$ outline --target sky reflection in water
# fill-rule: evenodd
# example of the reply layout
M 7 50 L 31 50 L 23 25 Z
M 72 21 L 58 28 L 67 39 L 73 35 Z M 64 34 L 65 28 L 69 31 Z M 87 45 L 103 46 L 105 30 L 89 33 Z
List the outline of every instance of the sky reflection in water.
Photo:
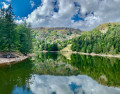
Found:
M 41 76 L 37 75 L 33 75 L 31 79 L 30 80 L 30 84 L 31 82 L 30 87 L 31 91 L 35 94 L 120 94 L 120 89 L 118 88 L 104 86 L 99 84 L 95 81 L 89 77 L 84 75 L 72 76 L 55 76 L 43 75 Z
M 4 67 L 0 67 L 0 75 L 1 73 L 0 80 L 0 94 L 120 94 L 120 88 L 115 88 L 111 86 L 113 86 L 118 87 L 116 86 L 120 86 L 120 79 L 119 81 L 120 75 L 120 60 L 115 58 L 109 58 L 97 57 L 87 56 L 76 54 L 69 55 L 71 59 L 68 59 L 64 56 L 60 54 L 54 53 L 39 53 L 37 56 L 17 64 Z M 79 75 L 82 74 L 84 75 Z M 74 76 L 77 75 L 79 76 Z M 112 87 L 107 87 L 110 86 Z

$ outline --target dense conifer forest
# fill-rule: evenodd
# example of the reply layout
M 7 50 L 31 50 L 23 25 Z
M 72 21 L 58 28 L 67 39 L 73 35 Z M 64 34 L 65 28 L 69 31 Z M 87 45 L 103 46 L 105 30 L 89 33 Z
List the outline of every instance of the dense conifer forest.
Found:
M 95 53 L 99 53 L 114 54 L 119 54 L 120 50 L 120 23 L 107 23 L 102 25 L 101 25 L 98 27 L 92 30 L 81 34 L 81 36 L 77 38 L 73 39 L 72 44 L 71 50 L 72 49 L 74 51 L 81 52 L 90 53 L 94 52 Z
M 26 55 L 31 51 L 32 45 L 32 36 L 30 26 L 31 25 L 27 25 L 27 24 L 25 21 L 23 25 L 17 25 L 15 22 L 15 18 L 16 20 L 14 13 L 13 13 L 11 5 L 6 9 L 2 8 L 0 11 L 0 51 L 3 52 L 10 52 L 10 54 L 9 54 L 10 56 L 13 51 L 18 52 L 20 52 Z

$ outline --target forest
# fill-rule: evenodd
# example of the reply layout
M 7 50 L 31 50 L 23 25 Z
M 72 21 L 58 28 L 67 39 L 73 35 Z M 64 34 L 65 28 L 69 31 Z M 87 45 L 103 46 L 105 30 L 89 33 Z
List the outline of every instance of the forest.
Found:
M 72 44 L 71 50 L 72 49 L 74 51 L 80 52 L 91 53 L 93 52 L 99 54 L 97 53 L 113 54 L 119 54 L 120 50 L 120 24 L 118 23 L 107 23 L 109 24 L 104 24 L 88 32 L 82 33 L 80 37 L 73 39 Z
M 34 37 L 34 50 L 39 51 L 37 50 L 42 51 L 44 50 L 49 51 L 59 51 L 66 47 L 68 44 L 72 44 L 71 49 L 73 51 L 88 53 L 106 54 L 119 54 L 120 50 L 120 23 L 107 23 L 103 24 L 90 31 L 82 31 L 82 32 L 78 30 L 79 31 L 72 29 L 71 35 L 67 33 L 71 30 L 66 31 L 65 29 L 56 29 L 58 28 L 53 29 L 51 28 L 47 29 L 43 28 L 35 30 L 33 35 Z M 74 37 L 67 39 L 69 36 L 70 38 L 72 34 Z M 66 37 L 64 39 L 63 41 L 62 37 L 63 38 L 62 36 Z M 74 33 L 75 31 L 75 35 Z
M 32 35 L 33 33 L 33 41 L 34 47 L 34 51 L 44 51 L 42 50 L 51 51 L 59 51 L 65 47 L 69 44 L 71 43 L 72 38 L 74 38 L 80 36 L 80 34 L 82 31 L 78 29 L 67 28 L 63 27 L 56 27 L 52 28 L 48 27 L 50 28 L 44 27 L 45 28 L 41 27 L 37 27 L 39 28 L 32 28 L 33 32 Z
M 19 25 L 15 23 L 15 20 L 16 18 L 12 10 L 13 10 L 10 4 L 9 7 L 6 9 L 2 8 L 0 11 L 0 52 L 9 52 L 9 56 L 8 54 L 7 56 L 11 57 L 12 52 L 20 52 L 24 54 L 25 55 L 26 55 L 31 52 L 32 46 L 32 32 L 30 28 L 30 24 L 27 24 L 26 20 L 23 25 Z

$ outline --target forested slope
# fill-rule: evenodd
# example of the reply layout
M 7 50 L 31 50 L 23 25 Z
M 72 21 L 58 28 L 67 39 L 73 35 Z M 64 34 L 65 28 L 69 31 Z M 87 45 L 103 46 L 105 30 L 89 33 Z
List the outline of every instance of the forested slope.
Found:
M 45 27 L 47 28 L 43 27 L 39 27 L 37 28 L 33 28 L 34 43 L 35 47 L 34 45 L 34 50 L 39 51 L 47 50 L 48 51 L 57 51 L 67 46 L 67 44 L 69 44 L 73 38 L 78 37 L 80 36 L 81 30 L 77 29 L 69 28 L 61 27 L 49 28 Z
M 114 54 L 119 54 L 120 52 L 120 23 L 106 23 L 104 24 L 103 24 L 90 31 L 83 33 L 82 33 L 80 37 L 76 38 L 72 41 L 72 44 L 71 48 L 73 51 L 82 52 L 93 53 L 91 52 L 98 53 Z

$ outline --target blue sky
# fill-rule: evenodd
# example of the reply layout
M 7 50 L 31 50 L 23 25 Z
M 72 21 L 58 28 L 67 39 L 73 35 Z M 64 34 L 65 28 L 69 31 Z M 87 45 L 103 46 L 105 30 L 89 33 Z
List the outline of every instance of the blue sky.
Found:
M 15 21 L 19 24 L 23 23 L 24 19 L 26 19 L 28 23 L 31 23 L 32 27 L 41 27 L 39 26 L 48 27 L 69 27 L 78 28 L 84 30 L 90 30 L 99 25 L 103 23 L 114 22 L 120 22 L 120 8 L 119 3 L 120 5 L 120 0 L 0 0 L 0 8 L 5 7 L 3 8 L 7 8 L 9 4 L 11 4 L 13 8 L 13 10 L 17 18 L 20 18 Z
M 7 4 L 11 4 L 13 8 L 13 10 L 16 16 L 23 17 L 27 17 L 28 15 L 29 14 L 35 9 L 41 5 L 41 0 L 9 0 L 11 1 L 4 0 L 0 0 L 1 2 L 5 2 Z M 31 5 L 31 2 L 35 3 L 34 4 L 34 6 Z M 0 4 L 0 7 L 4 6 L 2 5 L 4 4 Z
M 14 12 L 16 16 L 25 17 L 29 15 L 27 14 L 29 14 L 35 9 L 39 6 L 40 6 L 41 2 L 41 0 L 33 0 L 33 1 L 35 5 L 32 7 L 30 1 L 31 0 L 12 0 L 12 6 L 14 10 Z

